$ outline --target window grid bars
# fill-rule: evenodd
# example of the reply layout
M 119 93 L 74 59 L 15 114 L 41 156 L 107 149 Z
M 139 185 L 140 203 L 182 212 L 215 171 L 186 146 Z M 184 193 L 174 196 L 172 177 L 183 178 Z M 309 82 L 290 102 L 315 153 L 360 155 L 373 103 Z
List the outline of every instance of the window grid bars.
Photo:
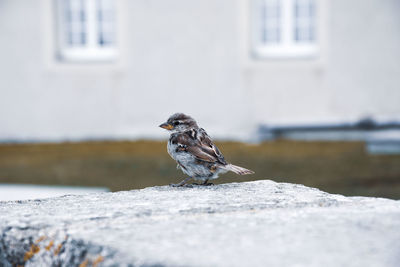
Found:
M 259 16 L 257 20 L 260 26 L 255 37 L 256 42 L 255 51 L 258 55 L 272 57 L 292 57 L 314 55 L 317 51 L 317 47 L 315 35 L 315 0 L 258 0 L 257 8 Z M 269 38 L 268 35 L 272 29 L 277 30 L 280 38 Z M 279 10 L 271 12 L 271 8 L 275 10 L 278 5 Z M 278 17 L 275 24 L 270 22 Z M 279 17 L 274 15 L 279 13 Z
M 62 59 L 73 60 L 109 60 L 114 59 L 116 55 L 116 51 L 114 33 L 114 11 L 113 0 L 58 0 L 59 4 L 60 23 L 59 24 L 59 45 L 60 49 L 59 54 Z

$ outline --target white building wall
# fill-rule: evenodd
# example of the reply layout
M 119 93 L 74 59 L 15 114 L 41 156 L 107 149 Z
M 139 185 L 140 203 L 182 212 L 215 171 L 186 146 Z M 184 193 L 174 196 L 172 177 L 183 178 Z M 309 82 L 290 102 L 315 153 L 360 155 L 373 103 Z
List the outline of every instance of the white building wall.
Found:
M 255 108 L 254 112 L 258 123 L 278 125 L 290 125 L 351 122 L 370 116 L 378 120 L 400 120 L 400 48 L 400 20 L 398 14 L 400 10 L 400 2 L 395 0 L 383 1 L 376 0 L 370 1 L 357 0 L 353 1 L 337 0 L 331 1 L 319 0 L 319 19 L 320 54 L 317 59 L 291 60 L 245 60 L 244 74 L 247 87 L 252 93 Z
M 175 0 L 118 0 L 117 14 L 119 59 L 114 63 L 73 63 L 59 62 L 56 58 L 54 0 L 0 0 L 0 140 L 55 140 L 97 138 L 126 138 L 165 137 L 165 133 L 157 126 L 171 114 L 178 111 L 191 114 L 212 136 L 230 138 L 248 138 L 259 124 L 291 124 L 351 121 L 369 115 L 382 119 L 400 119 L 400 50 L 400 37 L 399 2 L 395 0 L 371 1 L 320 0 L 321 54 L 317 60 L 255 60 L 250 57 L 248 0 L 205 0 L 201 1 Z
M 332 13 L 338 16 L 331 16 L 330 23 L 330 68 L 327 72 L 327 87 L 331 94 L 330 112 L 336 114 L 340 118 L 356 119 L 362 116 L 372 116 L 379 120 L 400 120 L 400 19 L 399 15 L 400 7 L 400 1 L 395 0 L 375 1 L 332 1 L 331 6 Z

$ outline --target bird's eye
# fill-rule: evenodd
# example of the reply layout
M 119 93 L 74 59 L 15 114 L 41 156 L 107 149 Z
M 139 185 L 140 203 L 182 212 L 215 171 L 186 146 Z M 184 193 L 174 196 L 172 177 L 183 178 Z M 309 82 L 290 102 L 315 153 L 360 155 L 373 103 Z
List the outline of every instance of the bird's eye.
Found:
M 173 125 L 176 126 L 180 124 L 180 122 L 179 121 L 175 121 L 174 123 L 173 121 Z

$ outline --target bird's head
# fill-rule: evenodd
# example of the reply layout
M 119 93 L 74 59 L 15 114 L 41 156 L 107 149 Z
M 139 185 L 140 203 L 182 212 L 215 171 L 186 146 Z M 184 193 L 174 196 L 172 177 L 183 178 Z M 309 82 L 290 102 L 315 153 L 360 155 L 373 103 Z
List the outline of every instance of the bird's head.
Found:
M 173 132 L 183 132 L 189 130 L 189 129 L 198 127 L 196 121 L 191 117 L 182 113 L 176 113 L 169 117 L 169 118 L 166 122 L 158 126 L 160 127 Z

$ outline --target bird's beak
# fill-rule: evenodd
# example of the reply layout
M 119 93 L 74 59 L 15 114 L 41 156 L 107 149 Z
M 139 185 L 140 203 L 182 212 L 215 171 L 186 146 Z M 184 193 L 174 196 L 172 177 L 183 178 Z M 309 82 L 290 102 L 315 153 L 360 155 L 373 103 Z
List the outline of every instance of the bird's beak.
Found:
M 164 123 L 158 126 L 167 130 L 169 130 L 173 129 L 173 126 L 171 124 L 167 123 Z

